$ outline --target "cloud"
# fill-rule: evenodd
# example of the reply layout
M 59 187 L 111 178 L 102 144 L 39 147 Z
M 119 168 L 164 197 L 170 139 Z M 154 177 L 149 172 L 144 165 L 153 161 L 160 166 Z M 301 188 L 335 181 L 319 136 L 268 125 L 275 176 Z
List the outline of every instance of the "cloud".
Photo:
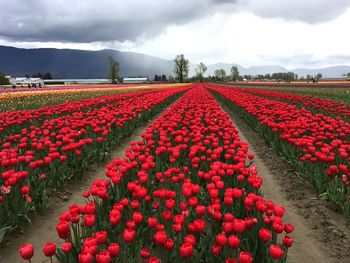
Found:
M 312 54 L 295 54 L 293 55 L 280 55 L 282 56 L 261 55 L 259 56 L 262 60 L 280 65 L 295 65 L 316 66 L 324 60 L 320 59 L 316 59 Z
M 211 14 L 216 11 L 223 12 L 225 7 L 234 5 L 237 1 L 199 0 L 188 1 L 184 0 L 167 0 L 157 1 L 145 0 L 141 1 L 137 0 L 122 1 L 118 0 L 93 0 L 75 1 L 73 5 L 71 0 L 31 0 L 26 1 L 18 0 L 2 0 L 0 12 L 0 36 L 10 40 L 25 41 L 40 41 L 83 42 L 108 41 L 135 41 L 141 38 L 150 38 L 158 35 L 164 31 L 168 26 L 173 24 L 180 25 Z
M 316 23 L 320 23 L 332 20 L 336 18 L 345 12 L 350 6 L 350 1 L 346 0 L 285 0 L 281 1 L 271 0 L 248 0 L 248 4 L 244 7 L 246 11 L 250 11 L 256 15 L 265 18 L 280 18 L 285 20 L 294 21 L 300 21 L 313 24 Z
M 334 54 L 336 55 L 331 55 L 326 57 L 327 62 L 331 63 L 332 64 L 339 64 L 337 65 L 345 64 L 349 64 L 350 60 L 350 53 L 349 55 L 339 54 Z
M 82 0 L 78 1 L 64 0 L 1 0 L 0 17 L 0 37 L 11 41 L 42 42 L 59 42 L 86 43 L 110 41 L 122 42 L 127 41 L 136 42 L 154 38 L 165 32 L 168 27 L 174 25 L 182 25 L 220 13 L 231 14 L 242 12 L 249 12 L 264 18 L 279 18 L 289 20 L 303 21 L 309 23 L 315 23 L 333 19 L 341 14 L 350 4 L 349 0 L 285 0 L 281 1 L 269 0 L 166 0 L 159 1 L 155 0 Z
M 306 24 L 302 22 L 294 22 L 278 19 L 265 19 L 249 13 L 240 13 L 233 16 L 228 14 L 216 14 L 210 18 L 197 20 L 182 26 L 171 26 L 161 35 L 151 40 L 123 48 L 142 53 L 150 54 L 169 59 L 174 58 L 176 54 L 183 53 L 193 62 L 198 63 L 202 61 L 206 64 L 211 64 L 219 62 L 230 63 L 236 63 L 246 67 L 257 65 L 281 65 L 289 69 L 304 67 L 323 67 L 342 64 L 350 65 L 348 44 L 350 36 L 346 34 L 350 20 L 350 9 L 344 14 L 331 22 L 318 24 Z M 337 54 L 344 55 L 342 60 L 329 57 Z

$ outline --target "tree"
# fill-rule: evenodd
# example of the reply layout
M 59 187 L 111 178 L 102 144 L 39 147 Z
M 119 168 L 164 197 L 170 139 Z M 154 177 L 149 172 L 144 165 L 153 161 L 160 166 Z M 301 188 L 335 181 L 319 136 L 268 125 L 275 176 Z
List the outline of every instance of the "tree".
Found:
M 239 76 L 239 72 L 237 66 L 232 66 L 230 72 L 231 70 L 231 75 L 232 81 L 234 81 L 238 80 Z
M 295 79 L 295 73 L 291 72 L 286 72 L 288 73 L 282 72 L 278 72 L 280 73 L 273 73 L 271 77 L 273 79 L 277 80 L 278 82 L 282 80 L 287 82 L 289 83 L 293 80 Z
M 9 81 L 6 77 L 5 73 L 4 73 L 0 71 L 0 85 L 9 85 Z
M 189 66 L 189 60 L 186 59 L 183 54 L 180 54 L 179 56 L 178 54 L 174 60 L 175 65 L 174 70 L 174 72 L 176 76 L 175 78 L 180 82 L 184 82 L 184 80 L 186 80 L 188 76 Z
M 155 73 L 154 80 L 156 82 L 162 81 L 161 80 L 161 76 L 156 74 Z
M 311 75 L 307 74 L 309 75 L 306 75 L 306 79 L 308 83 L 309 83 L 309 82 L 311 79 Z
M 42 73 L 39 72 L 31 74 L 31 76 L 29 77 L 35 78 L 50 79 L 52 79 L 52 76 L 50 72 Z M 28 77 L 30 76 L 27 73 Z
M 38 72 L 30 75 L 32 76 L 30 77 L 35 78 L 43 78 L 43 77 L 42 73 Z
M 265 73 L 264 79 L 271 79 L 271 74 L 267 73 L 266 75 Z
M 244 79 L 249 80 L 253 79 L 252 78 L 252 76 L 250 75 L 244 75 Z
M 116 84 L 119 79 L 119 74 L 120 66 L 118 62 L 111 56 L 108 57 L 109 67 L 109 79 L 110 79 L 112 84 Z
M 171 75 L 168 76 L 168 81 L 170 82 L 174 82 L 175 80 L 173 76 Z
M 162 82 L 167 82 L 167 78 L 165 74 L 162 74 L 161 79 Z
M 288 73 L 284 73 L 284 80 L 288 82 L 289 83 L 295 79 L 295 73 L 291 72 L 286 72 Z
M 345 75 L 348 77 L 350 77 L 350 72 Z
M 47 72 L 42 75 L 43 79 L 53 79 L 52 74 L 49 72 Z
M 315 78 L 318 83 L 318 80 L 322 78 L 323 77 L 321 73 L 317 73 L 315 77 Z
M 200 62 L 197 66 L 196 71 L 198 80 L 201 82 L 203 82 L 203 76 L 204 74 L 207 70 L 207 66 L 202 62 Z
M 226 71 L 223 69 L 218 69 L 214 71 L 214 75 L 216 80 L 219 81 L 225 81 L 226 79 Z

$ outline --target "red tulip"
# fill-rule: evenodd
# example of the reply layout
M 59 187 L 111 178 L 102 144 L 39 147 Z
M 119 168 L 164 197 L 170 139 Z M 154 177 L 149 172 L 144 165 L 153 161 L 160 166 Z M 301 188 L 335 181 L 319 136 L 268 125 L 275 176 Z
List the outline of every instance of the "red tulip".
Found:
M 125 229 L 123 232 L 123 236 L 122 234 L 123 239 L 126 243 L 130 243 L 134 240 L 136 236 L 136 232 L 132 229 Z
M 90 253 L 86 252 L 84 253 L 82 253 L 78 255 L 78 257 L 79 263 L 92 263 L 94 259 L 94 258 Z
M 108 251 L 106 250 L 103 251 L 96 255 L 96 262 L 99 263 L 110 263 L 111 261 L 111 257 Z
M 70 242 L 67 242 L 63 243 L 61 247 L 62 251 L 66 254 L 70 253 L 70 252 L 72 249 L 72 244 Z
M 153 217 L 149 217 L 148 220 L 148 226 L 152 228 L 156 226 L 157 224 L 157 218 Z
M 96 219 L 94 215 L 92 214 L 87 214 L 89 215 L 85 215 L 83 221 L 84 225 L 88 227 L 90 227 L 94 226 L 94 225 L 96 221 Z
M 56 244 L 52 242 L 48 242 L 44 245 L 43 250 L 43 252 L 45 256 L 50 257 L 52 257 L 56 252 Z
M 167 238 L 164 243 L 164 247 L 168 250 L 172 250 L 174 246 L 174 242 L 173 239 L 169 238 Z
M 145 259 L 149 258 L 150 256 L 151 255 L 149 250 L 145 248 L 144 248 L 140 250 L 140 256 Z
M 234 249 L 238 248 L 240 244 L 240 240 L 237 236 L 233 235 L 230 235 L 228 238 L 228 245 L 229 247 Z
M 282 206 L 275 206 L 274 208 L 274 212 L 275 216 L 283 217 L 281 216 L 283 216 L 285 212 L 285 208 Z
M 26 185 L 22 187 L 21 190 L 22 195 L 27 195 L 29 193 L 30 189 L 31 188 L 27 185 Z
M 193 254 L 193 248 L 192 244 L 188 243 L 185 243 L 180 246 L 180 256 L 184 258 L 188 258 L 192 256 Z
M 24 244 L 20 247 L 19 252 L 22 258 L 26 260 L 30 260 L 33 257 L 34 253 L 34 249 L 32 245 L 30 244 Z
M 259 231 L 259 239 L 266 243 L 270 241 L 272 237 L 271 231 L 265 228 L 261 228 Z
M 290 236 L 284 236 L 282 240 L 284 246 L 289 248 L 290 247 L 292 246 L 293 240 Z
M 61 239 L 66 239 L 70 237 L 71 233 L 69 223 L 66 221 L 61 221 L 56 225 L 56 229 L 58 234 Z
M 284 227 L 284 231 L 287 233 L 292 233 L 294 229 L 294 226 L 291 224 L 286 224 Z
M 118 256 L 120 252 L 120 248 L 119 244 L 115 243 L 111 243 L 108 248 L 108 251 L 111 257 L 116 257 Z
M 96 232 L 94 235 L 95 239 L 96 239 L 97 245 L 101 245 L 104 244 L 107 238 L 107 231 L 98 231 L 100 232 Z
M 167 236 L 165 232 L 163 231 L 157 231 L 154 235 L 154 240 L 159 244 L 164 244 L 167 238 Z
M 283 257 L 284 253 L 284 252 L 278 245 L 274 245 L 272 244 L 269 249 L 270 254 L 272 258 L 277 259 L 281 259 Z
M 218 245 L 219 244 L 214 244 L 211 249 L 212 253 L 217 256 L 219 256 L 222 250 L 222 246 Z
M 161 262 L 159 258 L 155 256 L 150 257 L 147 261 L 147 263 L 160 263 Z
M 253 259 L 249 252 L 243 251 L 241 253 L 240 251 L 239 258 L 239 263 L 252 263 Z
M 202 205 L 198 205 L 196 208 L 196 212 L 198 216 L 204 216 L 206 211 L 206 207 Z
M 220 234 L 216 235 L 216 243 L 220 246 L 224 246 L 227 242 L 227 238 L 225 234 L 223 233 L 218 233 Z

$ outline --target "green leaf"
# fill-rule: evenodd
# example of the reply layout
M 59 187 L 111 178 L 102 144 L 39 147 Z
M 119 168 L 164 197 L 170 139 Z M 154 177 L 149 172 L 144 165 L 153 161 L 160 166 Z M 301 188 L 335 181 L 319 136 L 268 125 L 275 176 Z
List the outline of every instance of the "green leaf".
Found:
M 12 230 L 16 228 L 12 226 L 6 226 L 8 227 L 4 227 L 0 229 L 0 242 L 1 244 L 3 240 L 6 233 L 11 231 Z
M 24 221 L 27 221 L 30 225 L 32 222 L 28 215 L 24 214 L 18 214 L 18 218 L 22 218 L 26 220 Z
M 47 189 L 44 189 L 43 192 L 42 197 L 43 195 L 42 200 L 42 208 L 46 210 L 48 208 L 49 204 L 48 192 Z

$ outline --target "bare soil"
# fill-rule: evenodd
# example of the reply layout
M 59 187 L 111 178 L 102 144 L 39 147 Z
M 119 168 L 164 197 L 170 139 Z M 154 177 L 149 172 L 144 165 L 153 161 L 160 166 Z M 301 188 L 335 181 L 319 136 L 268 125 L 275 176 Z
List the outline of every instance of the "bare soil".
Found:
M 32 224 L 24 226 L 18 231 L 17 231 L 11 236 L 6 238 L 0 248 L 0 263 L 23 263 L 24 261 L 20 256 L 18 250 L 22 244 L 29 243 L 33 245 L 35 250 L 34 256 L 32 259 L 32 263 L 45 263 L 49 262 L 49 258 L 45 257 L 42 251 L 42 248 L 45 243 L 49 241 L 56 243 L 58 248 L 63 242 L 63 240 L 59 239 L 56 232 L 56 223 L 57 225 L 59 215 L 67 210 L 69 205 L 74 204 L 84 204 L 86 199 L 82 198 L 83 193 L 88 190 L 94 180 L 99 179 L 105 179 L 105 167 L 108 161 L 99 165 L 95 164 L 91 166 L 89 170 L 84 174 L 82 180 L 72 180 L 66 187 L 65 191 L 50 198 L 50 208 L 42 215 L 35 215 L 32 219 Z M 142 127 L 136 129 L 132 136 L 124 139 L 111 155 L 111 160 L 118 158 L 125 157 L 125 150 L 130 147 L 130 142 L 141 139 L 140 135 L 145 131 L 147 124 Z M 148 122 L 151 122 L 159 116 L 157 116 Z
M 264 179 L 262 190 L 267 201 L 270 199 L 279 205 L 282 205 L 286 207 L 285 222 L 291 223 L 295 225 L 295 230 L 292 234 L 294 241 L 293 245 L 288 252 L 288 262 L 295 263 L 302 263 L 306 262 L 315 263 L 350 263 L 350 227 L 346 223 L 343 215 L 337 213 L 330 209 L 327 202 L 318 198 L 313 191 L 312 186 L 297 176 L 292 167 L 277 154 L 273 149 L 269 147 L 261 137 L 239 117 L 234 115 L 231 111 L 224 107 L 223 108 L 228 114 L 237 129 L 242 140 L 248 142 L 249 146 L 250 152 L 255 154 L 254 163 L 257 167 L 258 174 Z

